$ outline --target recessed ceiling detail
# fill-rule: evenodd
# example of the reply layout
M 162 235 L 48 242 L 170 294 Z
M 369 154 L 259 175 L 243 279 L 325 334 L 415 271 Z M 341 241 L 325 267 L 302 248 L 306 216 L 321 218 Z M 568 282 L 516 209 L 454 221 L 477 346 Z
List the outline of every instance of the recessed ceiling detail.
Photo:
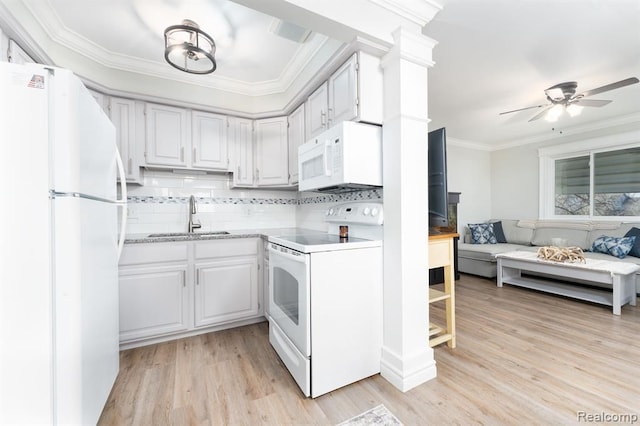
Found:
M 307 70 L 314 57 L 327 49 L 337 52 L 341 44 L 332 43 L 328 37 L 282 21 L 272 30 L 274 18 L 227 0 L 193 0 L 178 2 L 171 0 L 112 0 L 108 2 L 55 0 L 24 0 L 25 5 L 48 36 L 53 42 L 108 69 L 178 81 L 233 94 L 253 97 L 284 93 L 292 85 L 292 80 L 304 73 L 316 74 L 318 69 Z M 164 59 L 163 30 L 183 19 L 193 19 L 215 40 L 217 69 L 215 73 L 205 77 L 188 75 L 168 66 Z M 65 58 L 60 54 L 51 58 L 61 66 L 65 66 Z

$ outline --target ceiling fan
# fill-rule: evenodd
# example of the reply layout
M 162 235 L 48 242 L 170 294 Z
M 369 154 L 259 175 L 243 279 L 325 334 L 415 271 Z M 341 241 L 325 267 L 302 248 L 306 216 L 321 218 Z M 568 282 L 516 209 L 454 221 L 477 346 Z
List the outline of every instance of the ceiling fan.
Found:
M 640 82 L 640 80 L 634 76 L 617 82 L 608 84 L 591 90 L 576 94 L 577 82 L 566 82 L 557 84 L 545 90 L 546 98 L 550 103 L 541 105 L 537 105 L 513 110 L 499 113 L 502 115 L 534 108 L 545 108 L 529 120 L 529 122 L 539 119 L 546 114 L 547 121 L 556 121 L 565 109 L 572 116 L 578 115 L 581 111 L 583 107 L 601 107 L 611 102 L 610 100 L 601 100 L 583 99 L 587 97 Z

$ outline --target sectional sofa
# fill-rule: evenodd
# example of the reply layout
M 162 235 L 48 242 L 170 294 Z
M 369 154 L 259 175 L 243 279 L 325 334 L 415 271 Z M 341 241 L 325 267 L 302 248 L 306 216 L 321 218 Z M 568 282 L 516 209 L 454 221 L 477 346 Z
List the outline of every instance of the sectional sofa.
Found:
M 497 267 L 496 254 L 520 250 L 537 251 L 538 247 L 554 245 L 552 239 L 559 238 L 566 240 L 566 246 L 576 246 L 582 248 L 585 253 L 585 257 L 620 262 L 630 262 L 640 265 L 640 222 L 623 223 L 619 222 L 575 221 L 540 220 L 508 220 L 503 219 L 487 221 L 495 231 L 494 235 L 500 234 L 497 239 L 505 242 L 497 242 L 480 239 L 480 244 L 477 238 L 474 244 L 469 226 L 477 231 L 477 227 L 471 225 L 465 226 L 458 247 L 458 268 L 460 272 L 492 278 L 497 277 Z M 611 237 L 623 237 L 628 234 L 637 235 L 635 244 L 629 253 L 622 259 L 607 253 L 589 251 L 597 239 L 604 236 Z M 640 295 L 640 271 L 636 276 L 636 290 Z

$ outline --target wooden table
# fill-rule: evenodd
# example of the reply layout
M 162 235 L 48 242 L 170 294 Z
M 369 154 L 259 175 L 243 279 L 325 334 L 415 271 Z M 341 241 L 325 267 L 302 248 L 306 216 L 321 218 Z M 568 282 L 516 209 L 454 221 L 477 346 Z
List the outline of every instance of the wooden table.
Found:
M 621 315 L 621 306 L 626 303 L 636 306 L 636 293 L 635 276 L 640 266 L 630 263 L 590 259 L 586 259 L 586 263 L 565 263 L 549 261 L 538 258 L 536 252 L 516 251 L 496 255 L 497 261 L 497 286 L 501 287 L 505 283 L 575 298 L 605 305 L 612 306 L 613 315 Z M 592 287 L 566 282 L 567 277 L 598 284 L 606 284 L 607 288 Z M 523 276 L 523 272 L 530 272 L 546 273 L 545 277 Z M 558 280 L 552 278 L 557 276 Z
M 455 325 L 455 287 L 454 264 L 454 238 L 460 236 L 456 233 L 445 233 L 441 234 L 429 235 L 429 269 L 443 267 L 445 280 L 444 285 L 444 291 L 441 291 L 429 288 L 429 303 L 433 303 L 439 301 L 445 301 L 446 319 L 446 324 L 444 328 L 430 322 L 429 327 L 429 345 L 433 347 L 442 343 L 446 342 L 450 348 L 455 348 L 456 344 Z

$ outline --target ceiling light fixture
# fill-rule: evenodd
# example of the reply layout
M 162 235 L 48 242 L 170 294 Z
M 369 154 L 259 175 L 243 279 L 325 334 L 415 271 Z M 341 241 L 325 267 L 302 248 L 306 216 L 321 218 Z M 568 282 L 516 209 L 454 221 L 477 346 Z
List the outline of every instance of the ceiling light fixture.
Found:
M 569 115 L 571 117 L 575 117 L 581 114 L 584 107 L 573 103 L 568 104 L 558 103 L 550 108 L 547 112 L 544 119 L 548 122 L 556 122 L 565 110 Z
M 180 25 L 175 25 L 167 27 L 164 32 L 165 44 L 165 58 L 168 63 L 179 70 L 189 73 L 198 74 L 205 74 L 212 73 L 217 67 L 214 56 L 216 49 L 215 41 L 207 34 L 201 30 L 198 25 L 193 21 L 185 19 Z
M 548 110 L 546 115 L 545 120 L 549 122 L 556 122 L 558 119 L 562 114 L 564 108 L 562 104 L 556 104 Z
M 572 117 L 576 117 L 576 116 L 580 115 L 584 107 L 581 106 L 574 103 L 572 103 L 568 105 L 567 104 L 566 109 L 567 113 Z

